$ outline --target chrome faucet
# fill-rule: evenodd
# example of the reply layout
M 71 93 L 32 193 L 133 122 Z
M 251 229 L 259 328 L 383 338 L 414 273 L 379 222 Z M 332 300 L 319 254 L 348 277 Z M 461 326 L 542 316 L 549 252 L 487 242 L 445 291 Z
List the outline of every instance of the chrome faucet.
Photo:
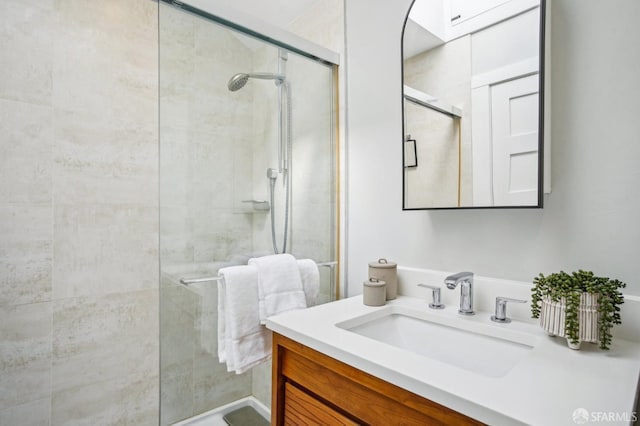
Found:
M 455 289 L 459 283 L 460 284 L 461 292 L 459 313 L 465 315 L 474 315 L 473 306 L 473 272 L 459 272 L 445 278 L 444 282 L 448 289 Z

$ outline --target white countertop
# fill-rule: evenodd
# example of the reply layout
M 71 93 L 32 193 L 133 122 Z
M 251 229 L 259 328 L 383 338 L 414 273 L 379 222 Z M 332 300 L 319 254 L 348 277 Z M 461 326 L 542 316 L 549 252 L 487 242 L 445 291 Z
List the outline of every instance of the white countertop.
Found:
M 472 317 L 462 317 L 457 312 L 457 306 L 448 306 L 443 310 L 429 310 L 435 315 L 460 318 L 493 327 L 504 327 L 514 331 L 535 335 L 538 340 L 534 348 L 503 377 L 487 377 L 368 338 L 338 327 L 334 324 L 385 308 L 364 306 L 361 295 L 302 310 L 289 312 L 266 319 L 268 328 L 347 364 L 471 417 L 491 425 L 528 424 L 546 426 L 579 424 L 573 421 L 574 410 L 587 409 L 591 420 L 598 420 L 609 425 L 633 424 L 633 413 L 640 374 L 640 344 L 615 338 L 609 351 L 600 351 L 595 344 L 583 343 L 580 351 L 568 349 L 565 338 L 550 338 L 535 324 L 515 320 L 509 324 L 498 324 L 489 320 L 491 312 L 478 312 Z M 423 299 L 400 296 L 395 300 L 388 302 L 386 306 L 405 306 L 412 309 L 429 309 Z M 469 356 L 473 358 L 473 348 L 469 348 Z

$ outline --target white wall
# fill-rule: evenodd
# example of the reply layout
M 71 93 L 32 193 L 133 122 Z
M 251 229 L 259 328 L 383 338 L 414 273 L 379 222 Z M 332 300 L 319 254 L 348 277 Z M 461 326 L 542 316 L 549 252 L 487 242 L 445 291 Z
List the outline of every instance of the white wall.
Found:
M 634 18 L 640 15 L 640 1 L 619 0 L 614 8 L 599 0 L 555 0 L 551 5 L 553 43 L 551 79 L 553 121 L 551 130 L 553 191 L 545 200 L 545 209 L 449 211 L 402 211 L 401 139 L 402 135 L 400 47 L 401 25 L 411 1 L 351 0 L 346 3 L 347 32 L 349 169 L 348 276 L 351 294 L 360 293 L 368 262 L 384 255 L 402 265 L 452 271 L 471 270 L 481 275 L 529 281 L 539 272 L 547 273 L 559 270 L 590 269 L 598 274 L 618 278 L 628 283 L 627 294 L 640 294 L 637 265 L 640 236 L 640 146 L 637 142 L 640 131 L 640 79 L 640 52 L 637 48 L 640 30 Z

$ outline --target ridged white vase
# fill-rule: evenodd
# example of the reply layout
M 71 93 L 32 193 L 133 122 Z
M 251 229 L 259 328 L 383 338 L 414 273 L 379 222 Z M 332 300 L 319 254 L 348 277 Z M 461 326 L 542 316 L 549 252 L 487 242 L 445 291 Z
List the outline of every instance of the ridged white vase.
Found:
M 579 331 L 578 335 L 579 341 L 577 345 L 572 344 L 568 338 L 567 339 L 568 346 L 572 349 L 580 349 L 580 342 L 599 343 L 599 331 L 598 322 L 599 318 L 598 307 L 599 294 L 581 293 L 580 302 L 578 309 L 579 323 Z M 567 337 L 565 331 L 566 301 L 563 297 L 557 302 L 552 301 L 549 296 L 545 296 L 542 300 L 540 315 L 540 326 L 551 336 Z

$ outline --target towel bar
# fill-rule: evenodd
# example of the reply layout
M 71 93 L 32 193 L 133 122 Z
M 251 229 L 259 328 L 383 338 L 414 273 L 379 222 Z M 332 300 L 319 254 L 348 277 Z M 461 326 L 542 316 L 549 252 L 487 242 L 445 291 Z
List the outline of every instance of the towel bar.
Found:
M 221 280 L 223 277 L 219 275 L 217 276 L 204 277 L 200 278 L 186 279 L 184 278 L 180 279 L 180 283 L 187 286 L 191 284 Z M 337 265 L 337 261 L 329 261 L 325 262 L 317 263 L 317 266 L 328 267 L 333 268 Z
M 212 277 L 206 277 L 190 279 L 183 279 L 185 278 L 180 279 L 180 283 L 181 283 L 188 286 L 188 285 L 196 283 L 200 283 L 204 282 L 215 281 L 221 280 L 224 277 L 220 276 L 214 276 Z

